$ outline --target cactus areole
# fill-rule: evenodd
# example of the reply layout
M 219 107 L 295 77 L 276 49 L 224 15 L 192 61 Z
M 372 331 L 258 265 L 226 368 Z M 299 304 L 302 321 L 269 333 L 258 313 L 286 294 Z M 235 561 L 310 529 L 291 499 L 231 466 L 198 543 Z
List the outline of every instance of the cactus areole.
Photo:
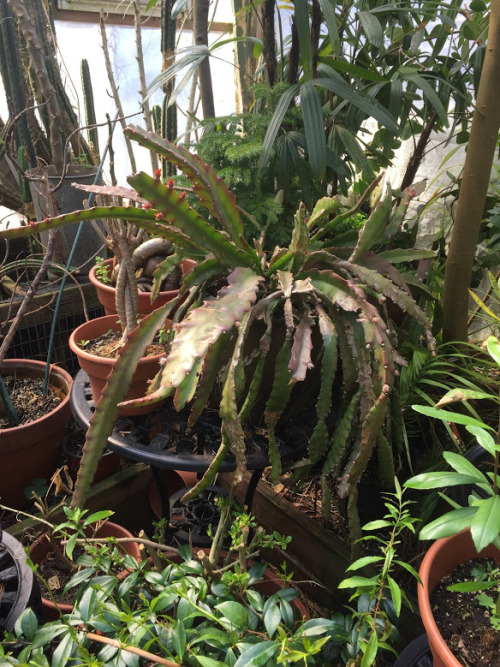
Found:
M 376 448 L 386 467 L 394 467 L 391 444 L 381 434 L 387 414 L 388 400 L 396 381 L 398 365 L 405 363 L 394 347 L 392 326 L 385 309 L 388 301 L 420 324 L 423 339 L 432 350 L 434 344 L 428 319 L 415 302 L 403 278 L 393 264 L 371 250 L 388 239 L 399 227 L 411 195 L 396 199 L 390 193 L 372 213 L 350 249 L 335 250 L 335 226 L 351 212 L 342 211 L 338 199 L 323 197 L 308 214 L 302 205 L 296 213 L 291 245 L 266 253 L 257 241 L 252 247 L 244 238 L 243 225 L 235 198 L 211 167 L 189 151 L 136 127 L 128 127 L 126 135 L 176 166 L 191 180 L 193 191 L 211 214 L 207 222 L 171 184 L 141 172 L 130 177 L 129 206 L 98 207 L 55 218 L 19 230 L 25 234 L 74 221 L 108 218 L 125 220 L 175 244 L 177 257 L 194 259 L 198 264 L 184 279 L 177 302 L 162 307 L 143 321 L 122 356 L 122 369 L 116 368 L 91 422 L 87 440 L 87 455 L 91 461 L 103 449 L 125 391 L 123 386 L 154 328 L 176 307 L 169 352 L 146 397 L 133 403 L 152 403 L 170 396 L 177 411 L 189 405 L 191 425 L 216 395 L 221 419 L 221 446 L 208 470 L 189 495 L 196 495 L 211 483 L 229 449 L 236 459 L 236 481 L 245 469 L 246 423 L 258 414 L 269 441 L 269 459 L 274 479 L 282 472 L 277 430 L 284 421 L 301 415 L 301 408 L 308 408 L 309 448 L 303 468 L 321 467 L 325 490 L 346 499 L 353 538 L 360 532 L 356 508 L 357 484 Z M 84 502 L 94 463 L 79 477 L 74 503 Z M 5 231 L 0 236 L 15 236 L 15 232 Z

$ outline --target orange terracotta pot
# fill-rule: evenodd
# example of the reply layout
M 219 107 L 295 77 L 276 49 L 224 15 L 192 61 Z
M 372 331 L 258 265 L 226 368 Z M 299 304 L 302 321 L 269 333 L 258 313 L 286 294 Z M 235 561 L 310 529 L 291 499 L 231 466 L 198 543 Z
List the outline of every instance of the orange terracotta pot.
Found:
M 469 530 L 465 530 L 450 537 L 437 540 L 427 552 L 422 562 L 419 573 L 423 584 L 418 586 L 418 599 L 420 612 L 427 635 L 433 658 L 433 667 L 460 667 L 461 663 L 456 659 L 444 640 L 435 622 L 430 601 L 430 596 L 432 592 L 444 577 L 449 574 L 459 565 L 477 557 L 484 557 L 494 559 L 500 564 L 500 550 L 493 545 L 490 545 L 478 554 L 476 550 Z
M 100 399 L 108 377 L 118 360 L 98 356 L 89 353 L 78 343 L 82 341 L 92 341 L 110 330 L 114 332 L 120 330 L 120 325 L 115 314 L 87 321 L 73 331 L 69 339 L 70 348 L 78 358 L 79 365 L 88 374 L 94 401 L 96 405 Z M 159 354 L 153 356 L 143 357 L 139 362 L 127 395 L 125 400 L 131 400 L 144 396 L 151 381 L 160 369 L 160 364 L 165 354 Z M 136 415 L 146 413 L 158 405 L 152 406 L 146 406 L 142 408 L 126 408 L 120 409 L 120 415 Z
M 48 621 L 57 620 L 61 614 L 67 614 L 71 613 L 74 605 L 61 603 L 57 605 L 49 599 L 42 596 L 43 620 Z M 41 564 L 52 550 L 46 532 L 30 545 L 30 557 L 34 564 Z M 94 534 L 95 537 L 133 538 L 133 535 L 125 528 L 112 522 L 108 521 L 101 526 Z M 141 551 L 137 542 L 128 542 L 120 544 L 120 548 L 125 552 L 132 556 L 137 562 L 141 562 Z M 118 575 L 119 579 L 124 579 L 131 570 L 125 570 Z
M 89 271 L 89 280 L 96 288 L 99 302 L 104 306 L 105 314 L 110 315 L 116 313 L 115 297 L 116 293 L 115 287 L 103 283 L 95 276 L 96 265 Z M 151 294 L 148 292 L 138 292 L 139 305 L 138 306 L 138 316 L 143 317 L 175 298 L 178 294 L 179 290 L 161 291 L 153 303 L 151 301 Z M 181 262 L 181 268 L 183 276 L 187 275 L 197 263 L 192 260 L 186 259 Z M 109 259 L 104 262 L 104 266 L 108 267 L 110 272 L 114 259 Z
M 50 479 L 59 465 L 60 447 L 66 426 L 71 417 L 70 396 L 72 378 L 66 371 L 55 366 L 51 366 L 49 384 L 59 390 L 64 397 L 61 403 L 51 412 L 39 419 L 24 425 L 0 430 L 0 496 L 2 504 L 21 509 L 29 504 L 23 490 L 36 478 Z M 0 372 L 2 376 L 15 375 L 20 378 L 34 378 L 43 381 L 46 365 L 43 361 L 19 359 L 7 359 L 0 364 Z

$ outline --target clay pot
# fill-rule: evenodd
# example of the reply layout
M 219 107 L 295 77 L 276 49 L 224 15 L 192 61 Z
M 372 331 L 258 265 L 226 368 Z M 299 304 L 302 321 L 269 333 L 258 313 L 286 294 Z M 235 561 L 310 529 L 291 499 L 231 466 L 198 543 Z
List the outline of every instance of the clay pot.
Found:
M 0 430 L 0 497 L 3 504 L 20 509 L 27 506 L 29 502 L 24 493 L 24 489 L 36 478 L 50 478 L 58 467 L 60 448 L 66 425 L 71 417 L 70 396 L 72 377 L 64 370 L 52 365 L 50 371 L 49 384 L 59 390 L 64 397 L 61 403 L 51 412 L 39 419 L 27 424 Z M 3 376 L 12 375 L 22 378 L 33 378 L 43 380 L 46 366 L 42 361 L 19 359 L 8 359 L 0 363 L 0 372 Z
M 95 404 L 100 400 L 102 392 L 107 382 L 108 377 L 114 365 L 118 362 L 117 358 L 106 358 L 89 353 L 77 343 L 82 341 L 93 340 L 110 330 L 115 332 L 120 330 L 120 325 L 115 314 L 90 320 L 81 325 L 71 333 L 69 340 L 70 348 L 78 358 L 79 365 L 88 375 Z M 144 396 L 151 381 L 160 369 L 160 363 L 165 354 L 159 354 L 153 356 L 143 357 L 138 363 L 127 395 L 125 400 L 130 400 Z M 145 406 L 141 408 L 126 408 L 120 409 L 120 415 L 137 415 L 150 411 L 154 406 Z
M 72 613 L 73 605 L 60 603 L 56 606 L 51 600 L 42 596 L 43 620 L 48 621 L 59 619 L 61 613 L 66 614 Z M 30 546 L 30 557 L 34 564 L 41 564 L 48 554 L 52 551 L 51 546 L 46 533 L 44 533 L 34 542 Z M 108 521 L 97 530 L 93 536 L 98 537 L 133 538 L 133 535 L 125 528 L 117 524 Z M 127 542 L 119 545 L 121 549 L 133 557 L 137 562 L 141 562 L 141 554 L 138 543 L 134 542 Z M 129 571 L 125 570 L 118 575 L 120 579 L 125 578 Z
M 95 266 L 89 271 L 89 280 L 96 288 L 99 302 L 104 306 L 105 314 L 110 315 L 116 313 L 115 297 L 116 293 L 115 287 L 103 283 L 96 277 L 95 270 Z M 179 290 L 160 291 L 153 304 L 151 301 L 151 294 L 148 292 L 138 292 L 138 298 L 139 302 L 138 309 L 138 317 L 143 317 L 175 298 L 178 294 Z M 181 262 L 182 275 L 184 276 L 188 274 L 197 263 L 192 260 L 186 259 Z M 104 262 L 104 266 L 108 267 L 110 272 L 114 259 L 109 259 Z
M 477 557 L 484 557 L 494 559 L 500 564 L 500 550 L 493 545 L 487 547 L 478 554 L 476 550 L 469 530 L 465 530 L 450 537 L 437 540 L 427 552 L 422 562 L 419 573 L 423 584 L 418 586 L 418 599 L 420 612 L 427 635 L 434 662 L 434 667 L 460 667 L 460 664 L 446 644 L 435 622 L 429 598 L 431 593 L 444 577 L 450 573 L 459 565 Z
M 106 449 L 99 460 L 97 468 L 92 483 L 95 484 L 111 476 L 120 470 L 120 456 L 110 450 Z M 63 449 L 66 459 L 66 463 L 68 467 L 68 473 L 75 484 L 77 476 L 79 470 L 82 457 L 82 453 L 76 453 L 72 451 L 70 446 L 67 442 L 63 442 Z

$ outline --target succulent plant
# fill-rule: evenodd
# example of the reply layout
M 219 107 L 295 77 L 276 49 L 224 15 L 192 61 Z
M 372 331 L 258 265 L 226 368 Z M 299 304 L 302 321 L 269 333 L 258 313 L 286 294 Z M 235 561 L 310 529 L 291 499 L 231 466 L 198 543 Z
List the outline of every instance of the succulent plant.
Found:
M 135 127 L 129 127 L 125 134 L 178 167 L 192 182 L 193 190 L 210 213 L 208 222 L 197 213 L 169 179 L 165 185 L 157 172 L 153 177 L 141 172 L 128 178 L 133 190 L 119 189 L 132 203 L 124 207 L 98 207 L 47 220 L 21 232 L 28 233 L 84 219 L 108 218 L 125 220 L 147 231 L 150 236 L 170 240 L 177 249 L 156 271 L 157 282 L 186 256 L 198 260 L 195 269 L 185 278 L 178 299 L 146 317 L 129 340 L 92 419 L 86 450 L 100 453 L 113 424 L 132 367 L 169 312 L 177 305 L 170 350 L 147 395 L 134 404 L 153 403 L 171 395 L 176 410 L 190 406 L 189 425 L 194 423 L 218 387 L 220 393 L 221 445 L 206 473 L 189 495 L 200 493 L 212 480 L 230 449 L 236 458 L 236 480 L 245 470 L 246 424 L 259 418 L 267 433 L 273 478 L 281 472 L 280 449 L 275 430 L 307 401 L 315 414 L 305 465 L 322 465 L 325 492 L 337 491 L 347 502 L 352 538 L 361 533 L 357 516 L 357 485 L 376 449 L 385 478 L 394 479 L 394 457 L 389 441 L 382 433 L 399 365 L 406 363 L 397 352 L 386 306 L 390 302 L 418 323 L 430 349 L 434 349 L 429 320 L 417 304 L 389 252 L 386 257 L 373 251 L 399 229 L 411 194 L 386 195 L 356 235 L 350 247 L 335 247 L 335 228 L 357 211 L 367 192 L 352 210 L 345 211 L 336 197 L 321 198 L 310 213 L 301 205 L 295 216 L 291 245 L 266 253 L 257 239 L 252 247 L 244 238 L 242 218 L 234 196 L 208 165 L 187 150 Z M 84 499 L 97 459 L 84 457 L 73 502 L 80 503 Z

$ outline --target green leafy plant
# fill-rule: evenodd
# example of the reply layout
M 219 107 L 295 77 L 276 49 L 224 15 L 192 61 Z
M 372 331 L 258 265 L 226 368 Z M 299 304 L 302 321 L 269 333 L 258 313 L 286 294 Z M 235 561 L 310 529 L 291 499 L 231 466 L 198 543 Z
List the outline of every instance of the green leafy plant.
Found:
M 193 183 L 193 190 L 216 223 L 207 222 L 169 182 L 141 173 L 130 177 L 129 199 L 143 206 L 97 207 L 36 224 L 32 229 L 53 228 L 79 219 L 118 218 L 174 243 L 177 250 L 156 270 L 156 285 L 184 256 L 197 260 L 197 267 L 185 278 L 178 298 L 143 319 L 125 348 L 92 419 L 73 502 L 82 504 L 100 453 L 109 434 L 135 365 L 164 319 L 176 308 L 169 352 L 146 397 L 134 402 L 135 406 L 151 404 L 170 396 L 177 411 L 190 405 L 189 427 L 197 420 L 212 396 L 220 396 L 221 445 L 206 473 L 189 495 L 199 494 L 213 479 L 230 449 L 236 460 L 236 482 L 245 470 L 246 428 L 250 422 L 267 430 L 273 479 L 281 473 L 279 430 L 306 406 L 316 417 L 305 437 L 309 444 L 304 469 L 315 464 L 322 467 L 325 491 L 348 499 L 347 506 L 353 540 L 361 534 L 357 512 L 357 485 L 376 448 L 381 470 L 391 486 L 394 476 L 394 456 L 389 442 L 381 436 L 391 394 L 396 382 L 396 366 L 405 363 L 395 347 L 391 321 L 385 307 L 388 303 L 421 326 L 421 336 L 433 351 L 434 343 L 429 322 L 393 263 L 400 259 L 374 252 L 400 228 L 411 193 L 387 194 L 372 213 L 361 230 L 354 230 L 352 245 L 335 248 L 335 229 L 356 214 L 370 190 L 346 211 L 336 197 L 320 199 L 309 213 L 302 205 L 295 215 L 291 245 L 267 253 L 256 239 L 252 247 L 245 238 L 239 209 L 232 193 L 208 165 L 182 147 L 174 145 L 134 126 L 125 133 L 148 149 L 176 164 Z M 405 251 L 404 259 L 421 257 L 420 251 Z M 0 236 L 14 236 L 9 229 Z M 111 193 L 114 189 L 103 187 L 101 191 Z
M 349 600 L 358 599 L 357 609 L 352 609 L 353 636 L 357 639 L 343 651 L 346 664 L 359 664 L 364 667 L 375 664 L 379 650 L 388 650 L 396 653 L 393 644 L 397 644 L 401 639 L 395 624 L 400 615 L 403 600 L 412 607 L 404 591 L 394 578 L 393 572 L 397 567 L 408 572 L 419 581 L 419 575 L 411 565 L 397 557 L 397 549 L 400 544 L 400 535 L 405 531 L 415 532 L 415 525 L 419 520 L 411 515 L 409 508 L 411 502 L 403 499 L 404 491 L 395 478 L 395 493 L 385 494 L 385 505 L 388 512 L 382 519 L 373 521 L 363 526 L 363 531 L 370 533 L 360 539 L 378 543 L 381 556 L 364 556 L 358 559 L 347 568 L 347 572 L 356 572 L 367 567 L 376 567 L 377 573 L 370 577 L 356 575 L 343 580 L 339 585 L 339 589 L 356 589 Z M 348 656 L 351 660 L 357 658 L 361 662 L 348 662 Z
M 95 260 L 96 266 L 95 272 L 96 276 L 102 283 L 107 285 L 111 284 L 111 280 L 109 276 L 109 272 L 107 268 L 104 264 L 105 260 L 103 258 L 96 256 Z
M 413 406 L 417 412 L 451 423 L 464 425 L 493 460 L 493 471 L 484 473 L 461 454 L 452 452 L 443 452 L 443 458 L 451 470 L 425 472 L 411 478 L 404 484 L 409 488 L 424 490 L 445 489 L 450 486 L 467 485 L 474 485 L 467 507 L 460 507 L 444 493 L 439 494 L 455 508 L 422 527 L 420 539 L 436 539 L 453 535 L 464 529 L 470 529 L 475 548 L 478 552 L 492 543 L 500 547 L 500 503 L 498 471 L 500 451 L 500 445 L 496 442 L 494 429 L 479 419 L 471 416 L 442 409 L 445 405 L 455 402 L 465 402 L 471 399 L 489 399 L 498 403 L 499 399 L 495 394 L 460 389 L 447 392 L 435 407 L 421 406 Z M 500 367 L 500 344 L 496 337 L 490 336 L 487 341 L 487 350 L 496 363 Z M 481 498 L 474 490 L 474 486 L 482 492 Z
M 490 623 L 495 630 L 500 630 L 500 568 L 489 562 L 484 567 L 477 565 L 471 568 L 471 575 L 473 579 L 469 581 L 462 582 L 448 586 L 447 589 L 451 591 L 468 593 L 473 592 L 477 592 L 476 599 L 479 604 L 487 609 Z M 495 598 L 483 591 L 490 590 L 497 594 Z

